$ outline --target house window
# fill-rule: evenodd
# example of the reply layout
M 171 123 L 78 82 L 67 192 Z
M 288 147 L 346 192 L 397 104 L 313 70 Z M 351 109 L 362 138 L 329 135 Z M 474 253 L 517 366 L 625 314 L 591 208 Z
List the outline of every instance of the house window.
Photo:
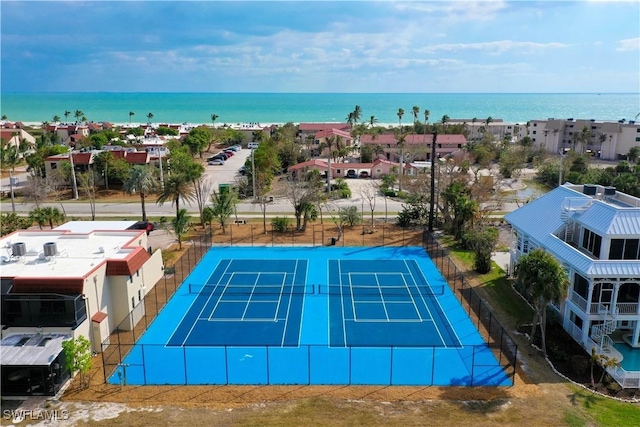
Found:
M 640 142 L 640 137 L 636 137 L 635 140 L 636 142 Z
M 522 252 L 526 254 L 527 253 L 529 252 L 529 241 L 528 239 L 524 239 L 523 241 Z
M 136 272 L 136 276 L 139 277 L 140 277 L 140 273 L 138 269 Z
M 135 297 L 131 297 L 132 307 L 133 310 L 135 307 Z
M 538 132 L 534 130 L 532 133 L 533 133 L 534 135 Z
M 53 170 L 57 169 L 57 163 L 51 163 L 50 167 L 52 171 Z
M 462 147 L 462 144 L 458 144 L 457 147 L 459 149 L 463 148 Z
M 640 239 L 612 239 L 610 247 L 609 259 L 614 260 L 640 260 Z
M 337 169 L 336 171 L 339 175 L 341 173 L 341 169 Z
M 141 290 L 138 290 L 138 300 L 141 301 L 142 301 L 142 299 Z
M 599 258 L 602 238 L 595 233 L 587 229 L 584 229 L 583 232 L 582 247 L 592 254 L 597 258 Z
M 534 123 L 533 126 L 536 127 L 537 127 L 537 123 Z
M 572 323 L 573 323 L 580 329 L 582 329 L 583 323 L 583 322 L 582 318 L 572 311 L 570 311 L 570 315 L 569 317 Z

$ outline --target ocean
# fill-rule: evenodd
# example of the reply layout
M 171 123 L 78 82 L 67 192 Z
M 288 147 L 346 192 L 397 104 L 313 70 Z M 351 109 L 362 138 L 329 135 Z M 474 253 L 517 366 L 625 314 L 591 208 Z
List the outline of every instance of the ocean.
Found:
M 131 123 L 146 123 L 148 112 L 153 114 L 152 123 L 211 123 L 211 114 L 217 115 L 216 125 L 246 123 L 344 122 L 356 105 L 360 105 L 362 113 L 361 122 L 368 122 L 373 115 L 379 124 L 398 124 L 398 108 L 404 109 L 402 124 L 413 122 L 412 107 L 420 107 L 419 120 L 424 121 L 424 109 L 430 110 L 430 122 L 439 121 L 445 114 L 451 118 L 483 121 L 488 117 L 521 124 L 533 119 L 557 118 L 561 119 L 634 120 L 640 112 L 640 93 L 618 94 L 499 94 L 357 93 L 50 93 L 1 92 L 0 112 L 12 121 L 35 122 L 52 121 L 55 114 L 65 121 L 64 112 L 70 111 L 69 121 L 75 121 L 73 113 L 80 109 L 89 121 L 101 122 L 128 123 L 130 119 L 129 112 L 134 112 Z

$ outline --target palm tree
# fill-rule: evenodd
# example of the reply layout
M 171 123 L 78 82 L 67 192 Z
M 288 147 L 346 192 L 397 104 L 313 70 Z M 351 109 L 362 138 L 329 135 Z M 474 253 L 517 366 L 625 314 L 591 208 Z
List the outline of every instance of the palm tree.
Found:
M 399 108 L 397 114 L 399 120 L 399 124 L 400 130 L 400 132 L 402 127 L 401 122 L 402 118 L 405 112 L 404 111 L 402 108 Z
M 413 106 L 412 109 L 412 114 L 414 119 L 414 123 L 418 121 L 418 116 L 420 111 L 420 107 L 416 106 Z
M 215 122 L 219 116 L 215 114 L 211 114 L 212 127 L 213 126 L 215 129 Z
M 54 223 L 58 224 L 64 221 L 65 215 L 56 207 L 45 207 L 41 209 L 44 217 L 49 224 L 50 228 L 53 229 Z
M 178 241 L 179 245 L 179 249 L 182 249 L 182 240 L 184 236 L 188 230 L 188 225 L 190 217 L 188 214 L 186 209 L 181 209 L 177 211 L 176 217 L 172 221 L 173 231 Z
M 398 179 L 399 187 L 399 191 L 402 191 L 402 178 L 404 174 L 404 145 L 406 141 L 407 134 L 399 130 L 395 135 L 397 140 L 397 145 L 400 149 L 399 161 L 400 165 L 399 169 L 399 181 Z
M 46 224 L 47 220 L 46 216 L 43 210 L 43 208 L 36 208 L 29 212 L 29 220 L 38 224 L 38 225 L 41 231 L 42 230 L 44 225 Z
M 65 110 L 64 114 L 65 118 L 65 121 L 68 122 L 68 118 L 71 113 L 69 110 Z
M 485 125 L 487 132 L 490 132 L 490 126 L 489 126 L 493 121 L 492 117 L 490 115 L 485 121 Z
M 60 121 L 60 117 L 58 115 L 54 115 L 52 119 L 52 120 L 54 123 L 58 123 Z
M 122 187 L 123 191 L 133 195 L 137 192 L 140 196 L 142 211 L 142 221 L 147 221 L 145 202 L 146 196 L 151 193 L 156 192 L 160 187 L 159 183 L 156 178 L 155 171 L 149 166 L 138 165 L 133 167 L 129 173 L 129 177 Z
M 150 126 L 151 122 L 151 121 L 154 116 L 150 111 L 147 115 L 148 123 Z
M 13 144 L 8 144 L 4 146 L 0 152 L 2 156 L 1 160 L 5 167 L 9 168 L 9 177 L 10 175 L 9 183 L 11 200 L 12 210 L 15 214 L 15 206 L 14 183 L 13 174 L 15 171 L 15 166 L 19 164 L 21 158 L 20 155 L 20 151 L 19 147 Z
M 221 224 L 223 234 L 226 234 L 226 227 L 228 218 L 234 213 L 237 200 L 233 191 L 226 191 L 219 193 L 214 191 L 211 195 L 210 199 L 212 203 L 213 216 L 219 220 L 217 221 Z
M 369 123 L 370 127 L 373 128 L 374 126 L 378 121 L 378 120 L 374 115 L 370 116 Z
M 180 173 L 174 173 L 167 179 L 166 179 L 163 187 L 157 199 L 156 203 L 161 205 L 165 202 L 170 200 L 172 204 L 175 204 L 176 208 L 176 214 L 177 216 L 180 210 L 179 204 L 181 199 L 190 203 L 195 200 L 195 193 L 190 180 L 184 175 Z
M 133 116 L 136 114 L 132 111 L 130 111 L 129 114 L 129 121 L 131 125 L 132 117 Z
M 360 119 L 362 115 L 362 110 L 360 106 L 358 105 L 356 105 L 352 114 L 353 116 L 353 121 L 356 125 Z
M 75 119 L 76 117 L 76 122 L 79 122 L 84 115 L 84 113 L 80 110 L 76 110 L 74 113 Z
M 531 296 L 535 310 L 530 338 L 531 343 L 539 320 L 540 325 L 543 354 L 546 358 L 546 313 L 548 304 L 552 302 L 558 304 L 566 298 L 569 285 L 569 280 L 566 272 L 558 261 L 549 253 L 539 247 L 521 257 L 516 266 L 515 274 L 517 279 L 525 288 Z
M 352 125 L 353 127 L 354 119 L 354 113 L 352 112 L 350 112 L 346 118 L 347 123 L 351 129 Z
M 475 132 L 475 124 L 477 120 L 477 118 L 475 117 L 473 118 L 472 119 L 472 138 L 473 140 L 473 135 Z

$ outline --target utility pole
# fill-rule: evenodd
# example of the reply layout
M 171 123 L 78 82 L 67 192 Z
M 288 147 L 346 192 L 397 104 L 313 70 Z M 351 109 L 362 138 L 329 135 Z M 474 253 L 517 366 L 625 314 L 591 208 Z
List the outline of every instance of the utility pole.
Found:
M 69 151 L 69 158 L 71 166 L 72 180 L 73 198 L 77 200 L 79 198 L 78 193 L 77 183 L 75 169 L 72 156 L 72 149 L 70 146 Z

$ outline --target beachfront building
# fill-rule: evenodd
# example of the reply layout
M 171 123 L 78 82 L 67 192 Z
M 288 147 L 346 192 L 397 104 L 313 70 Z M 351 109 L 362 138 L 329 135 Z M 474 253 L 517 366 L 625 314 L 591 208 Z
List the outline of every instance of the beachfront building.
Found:
M 523 125 L 505 122 L 501 119 L 485 118 L 455 118 L 447 121 L 447 124 L 453 125 L 460 124 L 464 125 L 467 130 L 466 138 L 469 140 L 481 139 L 485 133 L 487 133 L 493 136 L 494 140 L 500 141 L 507 137 L 508 137 L 514 142 L 518 140 L 518 135 L 521 133 L 520 128 L 527 128 Z
M 298 138 L 303 144 L 311 135 L 315 136 L 318 132 L 325 131 L 329 131 L 334 129 L 349 133 L 350 131 L 350 127 L 348 123 L 341 123 L 300 123 L 298 126 Z
M 567 183 L 506 215 L 505 219 L 513 228 L 509 271 L 513 271 L 520 257 L 536 248 L 542 248 L 554 256 L 566 269 L 571 283 L 566 301 L 552 308 L 560 314 L 564 329 L 590 354 L 592 349 L 620 361 L 622 365 L 606 369 L 622 387 L 640 388 L 640 199 L 623 193 L 617 192 L 615 188 L 596 185 L 574 185 Z
M 3 395 L 54 395 L 70 375 L 65 369 L 62 341 L 83 336 L 90 340 L 93 352 L 100 352 L 109 342 L 109 334 L 116 329 L 131 330 L 145 314 L 144 297 L 164 275 L 161 250 L 151 254 L 145 230 L 128 230 L 136 221 L 71 221 L 52 230 L 27 230 L 17 231 L 0 239 L 1 285 L 1 300 L 0 361 Z
M 577 119 L 570 118 L 565 120 L 550 118 L 546 120 L 531 120 L 528 129 L 528 135 L 532 140 L 534 147 L 541 147 L 547 152 L 556 154 L 573 150 L 581 153 L 587 153 L 604 160 L 624 160 L 632 147 L 640 146 L 640 122 L 621 120 L 616 122 L 612 121 L 605 121 Z M 580 135 L 585 127 L 590 130 L 591 136 L 586 140 L 581 140 Z
M 398 142 L 394 134 L 389 133 L 378 135 L 362 135 L 360 142 L 361 146 L 370 145 L 375 156 L 382 157 L 392 161 L 399 161 L 400 157 L 402 150 L 404 153 L 404 158 L 405 162 L 423 161 L 431 161 L 431 148 L 433 141 L 433 135 L 408 134 L 405 140 L 403 150 L 398 145 Z M 467 140 L 463 134 L 443 134 L 437 136 L 436 147 L 436 158 L 442 158 L 453 155 L 456 152 L 466 147 Z

